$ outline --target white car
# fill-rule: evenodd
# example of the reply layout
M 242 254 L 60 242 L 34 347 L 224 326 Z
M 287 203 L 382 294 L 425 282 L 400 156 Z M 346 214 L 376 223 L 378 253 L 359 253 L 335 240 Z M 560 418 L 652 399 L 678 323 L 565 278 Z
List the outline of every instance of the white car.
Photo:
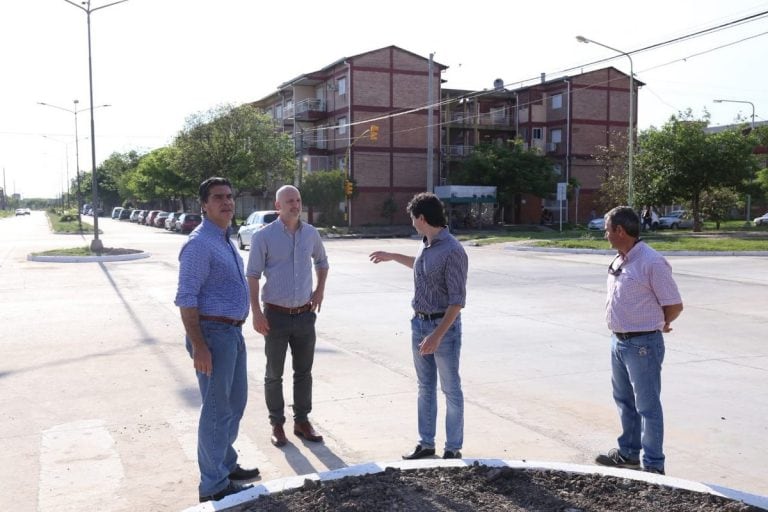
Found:
M 274 210 L 269 210 L 265 211 L 256 211 L 250 214 L 246 221 L 239 229 L 237 235 L 237 241 L 240 249 L 244 249 L 250 245 L 253 234 L 278 218 L 278 212 Z
M 766 225 L 768 225 L 768 212 L 763 215 L 754 219 L 753 222 L 755 226 Z
M 605 222 L 604 217 L 598 217 L 591 220 L 587 225 L 587 230 L 594 230 L 605 231 Z
M 659 228 L 681 229 L 688 229 L 693 228 L 693 220 L 685 210 L 676 210 L 659 218 Z
M 16 209 L 15 210 L 15 214 L 16 216 L 23 215 L 29 215 L 30 213 L 29 209 L 23 208 L 18 208 Z

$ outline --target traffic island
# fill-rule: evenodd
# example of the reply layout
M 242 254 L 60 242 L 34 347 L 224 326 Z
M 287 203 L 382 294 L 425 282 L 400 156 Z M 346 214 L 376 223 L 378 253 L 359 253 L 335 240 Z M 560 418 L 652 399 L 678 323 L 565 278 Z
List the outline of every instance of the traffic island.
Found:
M 78 248 L 59 249 L 36 253 L 28 254 L 27 261 L 46 262 L 75 263 L 100 262 L 127 261 L 142 259 L 149 257 L 151 254 L 141 250 L 124 248 L 115 248 L 103 247 L 98 253 L 93 251 L 88 247 L 82 247 Z

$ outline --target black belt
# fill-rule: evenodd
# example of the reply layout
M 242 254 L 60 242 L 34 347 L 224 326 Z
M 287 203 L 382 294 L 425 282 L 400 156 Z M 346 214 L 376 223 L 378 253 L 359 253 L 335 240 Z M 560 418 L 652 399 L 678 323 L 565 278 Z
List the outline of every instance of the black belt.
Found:
M 649 331 L 629 332 L 622 333 L 614 332 L 613 334 L 620 340 L 624 341 L 635 337 L 648 335 L 653 334 L 658 332 L 658 330 Z
M 445 316 L 445 312 L 433 313 L 425 313 L 416 311 L 415 314 L 416 317 L 422 320 L 430 320 L 428 321 L 439 319 Z
M 302 306 L 290 308 L 268 303 L 264 303 L 265 309 L 268 309 L 285 314 L 293 316 L 304 313 L 311 310 L 313 304 L 309 303 Z
M 198 315 L 200 320 L 212 321 L 226 324 L 238 327 L 242 326 L 246 320 L 239 320 L 233 319 L 226 317 L 221 316 L 203 315 Z

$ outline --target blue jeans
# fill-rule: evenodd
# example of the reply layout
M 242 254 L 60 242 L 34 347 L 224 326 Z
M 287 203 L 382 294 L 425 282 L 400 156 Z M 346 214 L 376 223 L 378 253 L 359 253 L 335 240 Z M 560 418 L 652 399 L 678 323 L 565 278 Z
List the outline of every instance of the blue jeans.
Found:
M 620 453 L 627 458 L 638 460 L 642 449 L 642 461 L 645 468 L 664 469 L 663 439 L 664 435 L 663 414 L 660 397 L 661 389 L 661 370 L 665 352 L 665 348 L 662 333 L 658 332 L 621 341 L 612 334 L 612 378 L 613 396 L 618 408 L 623 433 L 617 439 Z
M 445 450 L 459 450 L 463 447 L 464 403 L 459 368 L 461 344 L 461 317 L 457 318 L 447 332 L 435 353 L 422 356 L 419 352 L 419 345 L 428 334 L 432 333 L 441 320 L 424 320 L 414 317 L 411 321 L 413 358 L 418 384 L 418 422 L 419 444 L 426 448 L 435 448 L 435 443 L 437 412 L 437 379 L 439 375 L 441 389 L 446 397 L 446 437 Z
M 307 421 L 312 408 L 312 372 L 316 339 L 315 325 L 316 314 L 310 311 L 296 315 L 291 315 L 266 309 L 265 314 L 270 326 L 268 333 L 265 337 L 266 368 L 265 373 L 265 397 L 271 425 L 282 425 L 285 421 L 283 387 L 283 375 L 288 346 L 291 350 L 293 374 L 293 415 L 296 422 Z
M 247 362 L 246 349 L 241 328 L 222 323 L 204 320 L 200 322 L 202 333 L 212 356 L 213 369 L 210 377 L 200 372 L 196 372 L 202 400 L 202 405 L 198 428 L 198 460 L 201 476 L 199 490 L 200 496 L 209 496 L 226 488 L 229 483 L 228 475 L 237 463 L 237 453 L 232 446 L 238 435 L 239 426 L 247 401 Z M 192 354 L 191 343 L 187 337 L 186 344 L 188 352 Z

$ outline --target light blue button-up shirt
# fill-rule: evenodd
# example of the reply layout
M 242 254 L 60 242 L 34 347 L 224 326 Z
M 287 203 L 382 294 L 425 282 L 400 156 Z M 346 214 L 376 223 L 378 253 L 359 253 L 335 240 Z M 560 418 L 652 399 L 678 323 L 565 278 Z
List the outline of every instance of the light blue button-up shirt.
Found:
M 248 286 L 245 278 L 243 261 L 234 243 L 231 239 L 229 229 L 224 230 L 206 218 L 191 234 L 181 249 L 179 256 L 180 267 L 178 285 L 175 303 L 178 307 L 197 308 L 200 314 L 215 316 L 222 316 L 237 320 L 246 319 L 249 313 L 250 301 Z
M 312 261 L 315 269 L 329 269 L 329 264 L 319 232 L 311 225 L 300 221 L 296 233 L 291 233 L 283 222 L 279 218 L 254 234 L 251 243 L 246 275 L 261 280 L 262 273 L 267 278 L 260 294 L 262 302 L 290 308 L 303 306 L 310 301 L 313 283 Z

